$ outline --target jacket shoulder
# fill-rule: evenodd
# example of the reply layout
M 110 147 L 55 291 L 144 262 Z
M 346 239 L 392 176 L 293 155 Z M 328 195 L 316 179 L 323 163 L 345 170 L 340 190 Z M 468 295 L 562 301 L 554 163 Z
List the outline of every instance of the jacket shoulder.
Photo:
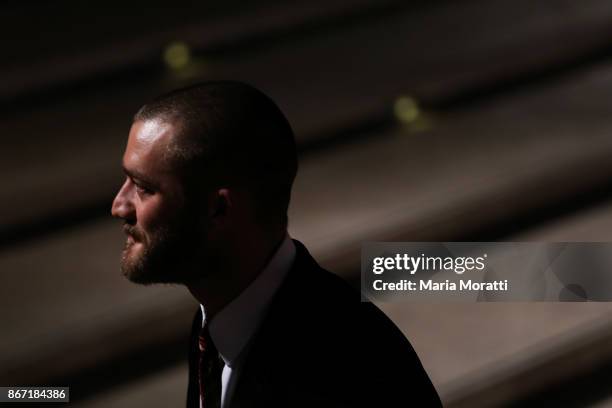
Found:
M 361 301 L 361 294 L 338 276 L 320 267 L 301 243 L 296 242 L 297 253 L 294 265 L 270 306 L 269 314 L 261 328 L 252 352 L 266 357 L 265 361 L 273 367 L 274 373 L 283 373 L 297 380 L 293 386 L 299 388 L 299 384 L 308 384 L 308 379 L 317 378 L 319 395 L 336 398 L 354 406 L 382 406 L 408 387 L 412 389 L 408 394 L 413 402 L 418 400 L 421 406 L 440 406 L 439 398 L 409 341 L 388 317 L 372 303 Z M 302 389 L 294 392 L 306 392 Z

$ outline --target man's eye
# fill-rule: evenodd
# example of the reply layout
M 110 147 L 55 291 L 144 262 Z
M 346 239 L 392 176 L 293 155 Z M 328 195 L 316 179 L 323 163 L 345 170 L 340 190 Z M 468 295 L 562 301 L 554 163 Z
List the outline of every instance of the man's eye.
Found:
M 153 193 L 152 191 L 142 186 L 138 185 L 136 185 L 136 190 L 139 195 L 149 195 Z

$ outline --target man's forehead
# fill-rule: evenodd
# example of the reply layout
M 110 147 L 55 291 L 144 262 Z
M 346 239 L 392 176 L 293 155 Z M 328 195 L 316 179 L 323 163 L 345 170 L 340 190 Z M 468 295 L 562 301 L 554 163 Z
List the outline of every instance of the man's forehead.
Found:
M 128 147 L 130 147 L 145 151 L 160 148 L 165 149 L 171 143 L 175 128 L 173 124 L 156 118 L 147 120 L 134 122 L 130 131 L 128 142 Z
M 135 172 L 138 171 L 143 174 L 150 173 L 156 174 L 163 173 L 170 171 L 170 164 L 167 160 L 167 153 L 170 145 L 173 141 L 175 126 L 171 123 L 157 119 L 149 119 L 151 120 L 138 121 L 134 122 L 130 130 L 127 146 L 123 158 L 123 165 L 126 170 Z

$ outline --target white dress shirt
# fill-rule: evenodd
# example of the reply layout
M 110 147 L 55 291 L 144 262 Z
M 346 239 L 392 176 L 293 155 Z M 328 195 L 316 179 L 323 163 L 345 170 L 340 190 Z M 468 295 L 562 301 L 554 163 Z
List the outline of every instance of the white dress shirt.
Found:
M 296 251 L 295 246 L 289 235 L 287 234 L 276 252 L 262 271 L 256 278 L 242 293 L 223 308 L 210 322 L 209 330 L 211 337 L 225 364 L 222 373 L 222 379 L 221 408 L 228 406 L 237 378 L 240 373 L 240 367 L 243 360 L 245 348 L 263 319 L 267 307 L 273 296 L 280 286 L 286 274 L 292 266 Z M 202 326 L 206 321 L 206 316 L 204 308 L 201 304 L 203 319 Z

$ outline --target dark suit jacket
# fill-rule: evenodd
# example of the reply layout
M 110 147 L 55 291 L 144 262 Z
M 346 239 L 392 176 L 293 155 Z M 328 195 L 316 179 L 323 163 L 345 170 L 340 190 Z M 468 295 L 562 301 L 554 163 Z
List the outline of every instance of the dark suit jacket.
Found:
M 442 406 L 438 396 L 411 345 L 396 326 L 372 303 L 361 302 L 359 293 L 353 290 L 340 278 L 320 267 L 301 243 L 294 240 L 296 251 L 295 263 L 269 306 L 268 312 L 250 345 L 233 394 L 231 408 L 256 407 L 426 407 Z M 189 358 L 189 383 L 187 401 L 187 408 L 199 408 L 197 370 L 197 338 L 202 318 L 199 309 L 193 324 Z

